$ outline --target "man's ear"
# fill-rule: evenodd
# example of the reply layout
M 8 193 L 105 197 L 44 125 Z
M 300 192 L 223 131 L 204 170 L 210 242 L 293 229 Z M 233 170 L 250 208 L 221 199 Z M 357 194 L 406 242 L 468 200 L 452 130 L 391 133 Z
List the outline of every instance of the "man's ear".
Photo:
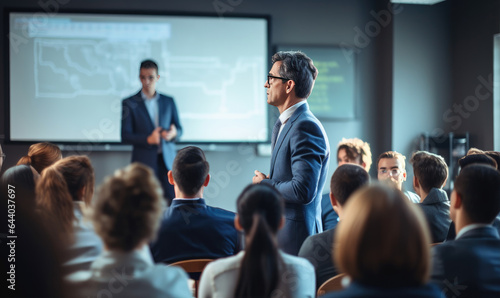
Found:
M 403 181 L 406 181 L 407 177 L 407 175 L 406 170 L 403 170 L 402 173 L 403 177 Z
M 210 174 L 207 174 L 207 175 L 203 184 L 204 187 L 207 187 L 211 178 Z
M 420 186 L 419 182 L 416 176 L 413 176 L 413 187 L 416 192 L 417 190 Z
M 334 207 L 339 205 L 338 202 L 335 198 L 332 192 L 329 193 L 330 202 L 333 208 Z
M 463 202 L 461 194 L 457 193 L 455 193 L 455 198 L 454 202 L 449 202 L 451 203 L 453 208 L 456 209 L 460 209 L 462 206 L 462 202 Z
M 291 93 L 295 85 L 295 82 L 292 80 L 288 80 L 286 84 L 286 91 L 287 93 Z
M 239 217 L 237 213 L 234 219 L 234 225 L 236 229 L 236 230 L 241 231 L 243 231 L 243 229 L 241 225 L 240 226 Z
M 169 170 L 167 174 L 168 180 L 168 181 L 171 185 L 175 185 L 174 184 L 173 174 L 171 170 Z

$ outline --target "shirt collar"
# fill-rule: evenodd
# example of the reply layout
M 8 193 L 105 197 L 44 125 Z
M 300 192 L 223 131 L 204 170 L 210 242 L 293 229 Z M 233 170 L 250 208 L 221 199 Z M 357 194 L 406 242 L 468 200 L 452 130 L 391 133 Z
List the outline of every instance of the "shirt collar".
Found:
M 148 98 L 147 97 L 142 90 L 140 91 L 141 97 L 144 101 L 148 101 L 151 100 L 155 101 L 159 99 L 159 94 L 156 90 L 155 93 L 154 97 L 150 99 Z
M 306 103 L 306 100 L 304 100 L 292 106 L 287 109 L 280 114 L 279 118 L 282 124 L 286 122 L 298 108 Z
M 455 238 L 455 240 L 459 238 L 465 234 L 466 233 L 472 230 L 480 228 L 492 226 L 489 224 L 471 224 L 462 228 L 458 233 Z

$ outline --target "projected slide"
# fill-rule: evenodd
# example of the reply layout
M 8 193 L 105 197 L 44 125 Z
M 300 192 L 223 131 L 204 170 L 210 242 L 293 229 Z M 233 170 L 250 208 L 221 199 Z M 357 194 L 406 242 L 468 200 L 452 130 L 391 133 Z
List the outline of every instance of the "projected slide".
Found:
M 211 17 L 62 14 L 43 19 L 35 18 L 31 13 L 10 13 L 10 140 L 15 141 L 95 142 L 120 142 L 121 100 L 138 92 L 141 88 L 139 80 L 139 65 L 142 60 L 150 58 L 158 62 L 160 78 L 157 85 L 158 92 L 175 97 L 184 132 L 181 142 L 248 142 L 267 141 L 267 107 L 264 83 L 268 65 L 267 24 L 266 19 L 250 18 L 221 18 Z

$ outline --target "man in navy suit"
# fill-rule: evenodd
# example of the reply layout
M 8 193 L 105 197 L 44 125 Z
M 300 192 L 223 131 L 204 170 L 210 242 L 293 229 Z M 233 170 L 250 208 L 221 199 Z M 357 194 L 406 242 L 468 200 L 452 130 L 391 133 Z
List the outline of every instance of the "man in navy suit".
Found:
M 311 59 L 301 52 L 279 52 L 272 56 L 273 65 L 265 85 L 267 89 L 267 103 L 278 108 L 280 115 L 274 127 L 271 143 L 272 149 L 270 172 L 268 176 L 256 170 L 252 183 L 264 183 L 274 186 L 283 196 L 285 200 L 285 226 L 278 234 L 278 243 L 281 249 L 290 254 L 297 255 L 303 242 L 308 236 L 322 231 L 321 216 L 321 198 L 324 184 L 327 177 L 330 151 L 327 137 L 323 127 L 318 120 L 310 111 L 306 101 L 312 90 L 318 72 Z
M 454 189 L 451 195 L 450 216 L 455 224 L 457 235 L 456 239 L 433 247 L 433 268 L 431 276 L 431 280 L 439 285 L 447 297 L 500 297 L 500 239 L 498 231 L 491 224 L 500 211 L 500 172 L 490 166 L 475 164 L 463 168 L 456 180 Z
M 215 259 L 236 254 L 240 247 L 239 235 L 234 226 L 235 213 L 222 209 L 208 206 L 203 198 L 203 191 L 210 181 L 209 165 L 202 150 L 197 147 L 189 146 L 180 150 L 174 160 L 172 170 L 168 172 L 168 179 L 174 186 L 176 196 L 169 208 L 166 212 L 161 224 L 157 239 L 151 246 L 152 254 L 155 262 L 162 262 L 171 263 L 182 260 L 205 258 Z
M 140 78 L 142 85 L 141 91 L 134 95 L 122 101 L 121 137 L 124 144 L 133 144 L 132 158 L 132 162 L 140 162 L 152 168 L 161 183 L 168 205 L 174 197 L 174 191 L 172 185 L 168 184 L 167 174 L 168 170 L 172 169 L 172 165 L 175 154 L 175 141 L 182 135 L 182 129 L 175 103 L 173 98 L 156 92 L 156 84 L 160 77 L 158 73 L 158 66 L 153 60 L 146 60 L 141 63 L 140 70 Z

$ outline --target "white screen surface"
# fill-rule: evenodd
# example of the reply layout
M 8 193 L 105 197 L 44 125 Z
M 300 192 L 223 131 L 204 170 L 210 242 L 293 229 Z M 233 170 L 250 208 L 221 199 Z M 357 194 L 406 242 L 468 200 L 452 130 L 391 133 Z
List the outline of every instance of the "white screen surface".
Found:
M 9 34 L 10 44 L 10 109 L 10 141 L 97 142 L 120 142 L 121 100 L 140 91 L 139 70 L 140 61 L 151 58 L 158 63 L 160 78 L 157 84 L 158 92 L 174 97 L 183 127 L 182 142 L 266 142 L 268 135 L 266 92 L 263 86 L 266 79 L 268 55 L 267 32 L 267 20 L 260 18 L 233 18 L 96 14 L 75 14 L 61 13 L 44 19 L 32 13 L 11 13 Z

